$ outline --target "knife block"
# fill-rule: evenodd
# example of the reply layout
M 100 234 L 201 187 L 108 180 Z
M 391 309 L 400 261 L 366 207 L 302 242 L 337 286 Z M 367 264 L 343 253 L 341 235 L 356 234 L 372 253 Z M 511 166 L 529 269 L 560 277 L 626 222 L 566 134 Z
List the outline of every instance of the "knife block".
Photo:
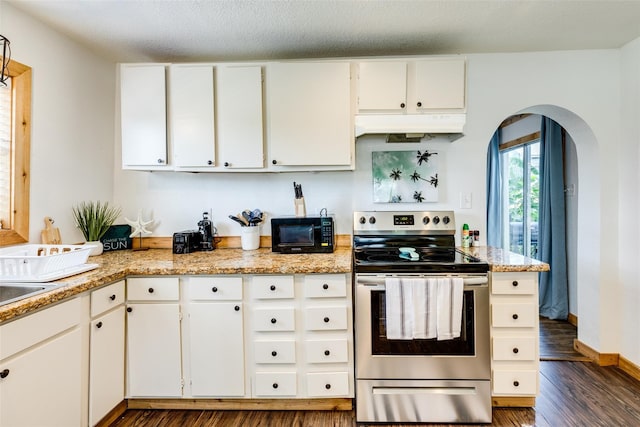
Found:
M 300 198 L 294 199 L 294 208 L 295 216 L 298 217 L 306 217 L 306 209 L 305 204 L 304 197 Z

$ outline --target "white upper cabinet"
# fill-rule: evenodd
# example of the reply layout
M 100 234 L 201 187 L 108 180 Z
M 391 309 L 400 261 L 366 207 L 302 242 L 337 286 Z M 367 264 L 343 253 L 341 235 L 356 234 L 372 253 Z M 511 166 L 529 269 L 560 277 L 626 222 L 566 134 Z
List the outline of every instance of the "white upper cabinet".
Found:
M 466 84 L 465 59 L 461 57 L 437 57 L 412 61 L 378 60 L 367 61 L 358 63 L 358 110 L 360 114 L 377 113 L 392 114 L 463 111 L 466 105 L 465 100 Z
M 166 169 L 167 161 L 166 104 L 165 64 L 123 64 L 120 69 L 121 101 L 121 125 L 122 159 L 123 169 Z
M 267 115 L 269 158 L 269 167 L 273 170 L 285 170 L 289 167 L 303 166 L 308 171 L 324 166 L 341 167 L 345 169 L 353 168 L 353 148 L 355 144 L 351 103 L 351 67 L 349 62 L 306 62 L 304 63 L 277 63 L 269 64 L 266 71 Z
M 217 138 L 219 164 L 226 169 L 259 168 L 264 167 L 262 72 L 262 66 L 221 66 L 216 68 L 217 94 Z
M 214 71 L 212 66 L 202 65 L 172 65 L 169 70 L 170 82 L 169 89 L 170 121 L 171 137 L 173 152 L 173 162 L 176 168 L 191 167 L 213 167 L 215 163 L 214 86 Z

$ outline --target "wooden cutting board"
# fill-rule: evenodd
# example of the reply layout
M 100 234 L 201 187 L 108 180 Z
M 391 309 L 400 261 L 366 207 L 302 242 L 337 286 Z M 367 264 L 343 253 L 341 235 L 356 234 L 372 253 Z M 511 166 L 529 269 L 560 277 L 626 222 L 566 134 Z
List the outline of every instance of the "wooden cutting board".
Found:
M 44 244 L 61 244 L 62 242 L 60 232 L 58 228 L 53 226 L 54 221 L 49 216 L 44 218 L 45 225 L 45 229 L 41 233 L 41 242 Z

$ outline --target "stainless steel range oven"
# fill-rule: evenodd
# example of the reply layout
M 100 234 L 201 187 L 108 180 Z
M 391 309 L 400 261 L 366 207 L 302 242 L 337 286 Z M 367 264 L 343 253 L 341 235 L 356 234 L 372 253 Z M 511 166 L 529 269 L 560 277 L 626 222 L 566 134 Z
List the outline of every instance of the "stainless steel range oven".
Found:
M 488 264 L 456 249 L 454 212 L 449 211 L 425 212 L 354 212 L 354 257 L 356 372 L 356 417 L 358 422 L 387 422 L 490 423 L 491 418 L 488 271 Z

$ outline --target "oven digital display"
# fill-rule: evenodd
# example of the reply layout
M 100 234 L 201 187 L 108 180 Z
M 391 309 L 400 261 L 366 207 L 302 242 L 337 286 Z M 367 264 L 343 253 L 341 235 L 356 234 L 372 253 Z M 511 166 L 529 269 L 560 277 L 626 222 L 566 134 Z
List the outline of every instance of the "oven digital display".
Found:
M 393 215 L 394 225 L 414 225 L 414 216 L 412 215 Z

